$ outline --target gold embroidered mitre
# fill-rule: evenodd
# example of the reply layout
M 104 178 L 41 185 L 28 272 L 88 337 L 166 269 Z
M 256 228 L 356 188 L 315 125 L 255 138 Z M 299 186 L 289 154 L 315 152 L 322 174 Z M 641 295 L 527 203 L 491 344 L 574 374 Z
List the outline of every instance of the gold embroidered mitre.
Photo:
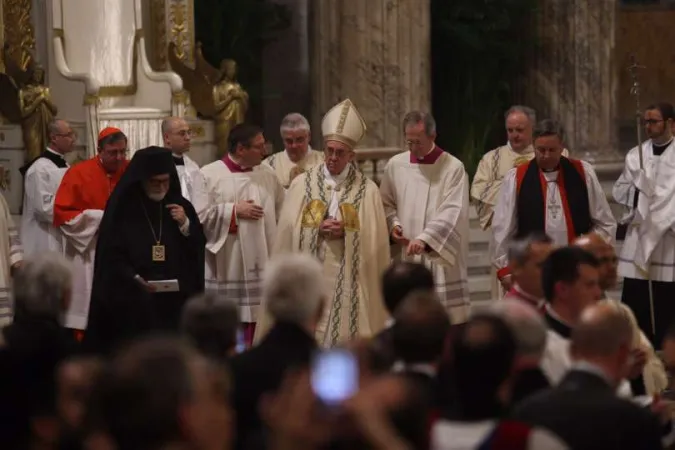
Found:
M 346 99 L 333 107 L 326 113 L 322 121 L 322 132 L 324 140 L 332 140 L 344 143 L 353 149 L 363 137 L 365 135 L 366 125 L 361 115 L 350 100 Z

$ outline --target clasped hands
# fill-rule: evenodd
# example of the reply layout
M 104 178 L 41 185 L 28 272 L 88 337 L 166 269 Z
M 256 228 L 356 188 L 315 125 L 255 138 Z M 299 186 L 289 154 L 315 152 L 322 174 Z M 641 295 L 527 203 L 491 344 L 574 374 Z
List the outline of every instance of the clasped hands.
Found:
M 406 247 L 406 256 L 420 255 L 426 252 L 427 245 L 423 240 L 417 239 L 410 240 L 403 235 L 403 231 L 401 226 L 397 225 L 392 229 L 390 237 L 397 244 Z
M 326 239 L 339 239 L 344 237 L 344 224 L 340 221 L 333 218 L 328 218 L 323 221 L 320 226 L 320 235 Z

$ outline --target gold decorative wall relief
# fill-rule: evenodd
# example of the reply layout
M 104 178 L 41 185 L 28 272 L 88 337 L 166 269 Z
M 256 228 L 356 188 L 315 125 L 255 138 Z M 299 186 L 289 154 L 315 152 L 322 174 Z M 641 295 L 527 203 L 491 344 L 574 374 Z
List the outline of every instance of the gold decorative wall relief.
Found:
M 180 59 L 193 68 L 194 60 L 195 39 L 194 26 L 194 0 L 146 0 L 150 2 L 151 28 L 153 39 L 153 62 L 158 70 L 165 70 L 170 69 L 167 48 L 170 43 L 175 43 Z
M 31 20 L 32 3 L 31 0 L 3 0 L 4 45 L 7 49 L 8 55 L 12 60 L 17 62 L 23 71 L 28 67 L 35 49 L 35 38 L 33 26 Z M 3 71 L 4 69 L 4 60 L 3 62 Z

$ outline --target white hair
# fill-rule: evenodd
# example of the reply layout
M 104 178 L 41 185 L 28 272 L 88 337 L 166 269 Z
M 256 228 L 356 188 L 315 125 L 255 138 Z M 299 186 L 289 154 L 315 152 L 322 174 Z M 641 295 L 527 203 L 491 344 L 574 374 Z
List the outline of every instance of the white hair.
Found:
M 514 336 L 517 346 L 517 351 L 520 356 L 524 356 L 540 358 L 542 356 L 545 349 L 547 338 L 547 329 L 545 324 L 539 313 L 532 307 L 519 300 L 511 299 L 503 299 L 501 300 L 492 302 L 486 309 L 480 311 L 497 316 L 506 322 Z
M 65 307 L 64 295 L 70 295 L 72 288 L 72 265 L 65 257 L 57 253 L 49 252 L 30 259 L 24 260 L 13 281 L 13 292 L 15 312 L 21 314 L 32 316 L 40 316 L 54 318 L 59 318 Z
M 286 254 L 272 259 L 266 267 L 263 280 L 263 303 L 271 316 L 278 320 L 303 325 L 316 316 L 326 298 L 326 291 L 322 265 L 314 257 L 303 253 Z
M 280 133 L 282 134 L 286 132 L 293 131 L 301 130 L 309 132 L 310 130 L 310 125 L 308 121 L 302 114 L 298 113 L 289 113 L 282 119 L 280 127 Z

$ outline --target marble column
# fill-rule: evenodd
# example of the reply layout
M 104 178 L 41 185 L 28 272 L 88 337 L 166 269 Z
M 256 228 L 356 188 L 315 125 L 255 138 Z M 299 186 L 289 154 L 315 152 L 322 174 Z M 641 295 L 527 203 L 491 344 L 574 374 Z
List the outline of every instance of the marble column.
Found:
M 365 119 L 368 129 L 365 137 L 359 146 L 368 148 L 399 147 L 402 143 L 401 123 L 404 113 L 414 109 L 430 111 L 430 0 L 314 0 L 311 4 L 311 29 L 312 122 L 316 138 L 320 137 L 320 125 L 323 114 L 335 104 L 348 97 L 352 100 Z
M 618 148 L 617 98 L 618 78 L 615 53 L 615 35 L 618 0 L 539 0 L 539 13 L 535 19 L 538 30 L 537 42 L 531 63 L 531 69 L 526 89 L 526 101 L 536 109 L 540 118 L 548 117 L 561 121 L 567 133 L 566 145 L 574 155 L 592 162 L 610 162 L 621 158 Z

